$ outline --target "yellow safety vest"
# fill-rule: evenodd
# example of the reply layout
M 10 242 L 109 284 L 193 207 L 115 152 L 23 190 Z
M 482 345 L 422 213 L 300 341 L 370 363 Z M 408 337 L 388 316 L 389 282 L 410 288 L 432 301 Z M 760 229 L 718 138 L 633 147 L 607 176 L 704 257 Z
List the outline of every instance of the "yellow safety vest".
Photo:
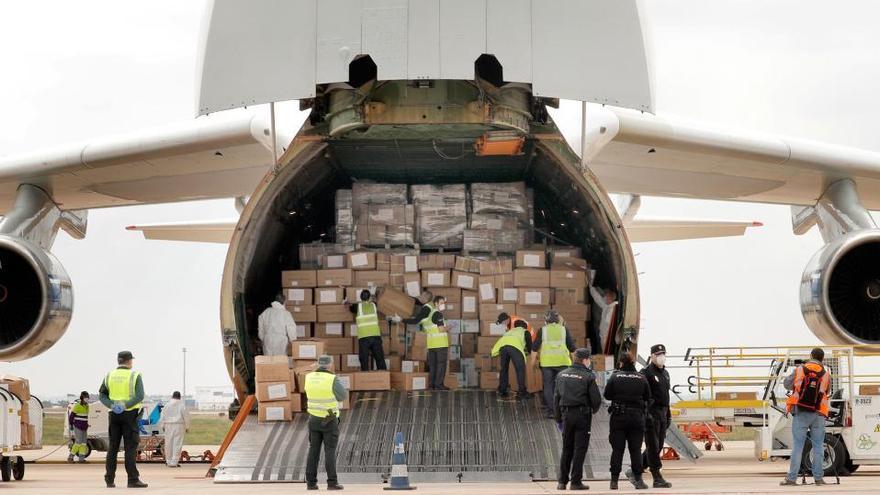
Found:
M 140 373 L 126 368 L 117 368 L 109 373 L 105 379 L 105 386 L 107 387 L 109 399 L 113 402 L 117 402 L 126 403 L 135 396 L 137 379 L 140 377 Z M 128 411 L 140 409 L 142 404 L 139 403 L 127 408 Z
M 525 358 L 525 329 L 518 327 L 514 327 L 504 333 L 502 337 L 498 339 L 492 349 L 491 356 L 494 357 L 499 356 L 501 347 L 506 346 L 510 346 L 519 350 Z
M 429 309 L 429 315 L 420 322 L 421 329 L 427 334 L 427 341 L 426 343 L 427 349 L 449 348 L 448 335 L 445 330 L 441 328 L 433 322 L 433 315 L 439 311 L 431 303 L 425 304 Z
M 540 357 L 539 361 L 541 367 L 564 367 L 571 366 L 572 363 L 570 354 L 566 345 L 566 330 L 563 325 L 556 323 L 552 323 L 545 326 L 541 329 L 541 340 Z
M 306 375 L 305 386 L 305 392 L 307 399 L 307 412 L 313 416 L 324 418 L 328 416 L 328 411 L 332 411 L 338 418 L 339 414 L 339 405 L 333 391 L 333 385 L 335 378 L 334 373 L 324 372 L 311 372 Z
M 358 338 L 374 337 L 382 335 L 380 329 L 377 309 L 374 303 L 368 301 L 358 303 L 356 321 L 358 334 Z

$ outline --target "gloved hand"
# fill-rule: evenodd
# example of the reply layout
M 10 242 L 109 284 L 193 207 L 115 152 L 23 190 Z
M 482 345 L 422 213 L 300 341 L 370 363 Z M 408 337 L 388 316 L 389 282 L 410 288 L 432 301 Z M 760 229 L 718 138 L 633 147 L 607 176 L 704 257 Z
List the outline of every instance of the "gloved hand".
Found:
M 111 411 L 115 414 L 120 414 L 124 412 L 124 408 L 122 404 L 120 403 L 116 403 L 112 406 Z
M 391 317 L 391 321 L 395 323 L 399 323 L 402 322 L 402 318 L 400 315 L 396 314 Z

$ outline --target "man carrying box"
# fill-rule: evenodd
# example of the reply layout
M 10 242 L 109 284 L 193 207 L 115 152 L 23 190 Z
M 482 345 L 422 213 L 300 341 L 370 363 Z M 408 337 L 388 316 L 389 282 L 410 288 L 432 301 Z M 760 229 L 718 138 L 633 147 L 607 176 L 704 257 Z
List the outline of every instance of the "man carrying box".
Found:
M 382 345 L 381 332 L 376 304 L 370 301 L 371 295 L 369 290 L 362 290 L 360 294 L 360 302 L 350 305 L 351 311 L 356 317 L 360 367 L 361 371 L 370 371 L 370 357 L 372 356 L 378 370 L 386 370 L 384 350 Z
M 508 329 L 496 342 L 491 352 L 492 357 L 500 357 L 500 368 L 498 394 L 502 397 L 507 397 L 509 389 L 509 364 L 513 362 L 519 388 L 517 400 L 527 399 L 528 395 L 525 379 L 525 358 L 531 351 L 531 335 L 527 330 L 528 324 L 525 320 L 517 319 L 511 327 L 512 318 L 506 313 L 500 313 L 496 323 L 505 325 Z
M 446 299 L 442 296 L 435 296 L 432 301 L 423 305 L 414 318 L 403 320 L 396 314 L 392 321 L 397 322 L 403 321 L 407 323 L 418 323 L 427 335 L 427 356 L 429 372 L 429 390 L 449 390 L 444 384 L 448 359 L 449 341 L 442 312 L 446 309 Z
M 324 354 L 318 358 L 318 370 L 306 374 L 304 391 L 307 398 L 307 411 L 309 415 L 308 425 L 309 431 L 309 447 L 307 459 L 306 478 L 308 490 L 317 490 L 317 466 L 323 444 L 325 461 L 325 470 L 327 474 L 327 490 L 342 490 L 343 486 L 338 483 L 336 468 L 336 451 L 339 435 L 339 405 L 347 399 L 347 392 L 344 386 L 328 368 L 332 363 L 332 357 Z
M 553 418 L 553 402 L 556 376 L 571 365 L 570 354 L 576 349 L 574 340 L 566 327 L 561 324 L 561 318 L 556 310 L 549 310 L 545 315 L 545 324 L 538 332 L 532 347 L 534 351 L 539 351 L 539 362 L 542 374 L 545 414 L 546 418 Z

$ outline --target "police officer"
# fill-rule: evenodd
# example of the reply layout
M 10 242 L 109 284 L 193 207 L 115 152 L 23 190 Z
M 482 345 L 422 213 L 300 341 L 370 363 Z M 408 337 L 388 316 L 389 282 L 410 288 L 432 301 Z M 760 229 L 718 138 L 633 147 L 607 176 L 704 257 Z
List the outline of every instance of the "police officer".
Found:
M 137 450 L 139 442 L 139 420 L 141 404 L 145 396 L 141 373 L 132 370 L 134 356 L 128 351 L 120 351 L 117 356 L 118 367 L 106 375 L 99 388 L 99 401 L 110 409 L 109 415 L 109 442 L 105 464 L 105 482 L 108 488 L 114 488 L 119 444 L 124 441 L 124 463 L 128 479 L 127 486 L 131 488 L 144 488 L 149 486 L 140 480 L 136 462 Z
M 590 369 L 590 350 L 586 348 L 578 348 L 575 352 L 575 361 L 572 366 L 559 373 L 556 379 L 554 402 L 555 419 L 563 434 L 563 441 L 557 489 L 565 490 L 570 480 L 570 490 L 588 490 L 588 486 L 582 483 L 584 461 L 589 445 L 592 415 L 599 410 L 602 401 L 595 377 Z
M 371 296 L 370 291 L 365 289 L 359 294 L 360 302 L 350 305 L 351 312 L 355 315 L 358 335 L 359 360 L 361 371 L 370 371 L 370 357 L 374 362 L 377 370 L 386 370 L 384 349 L 382 345 L 381 330 L 376 304 L 370 300 Z
M 620 360 L 620 368 L 611 375 L 604 389 L 604 397 L 611 402 L 610 411 L 610 432 L 609 439 L 612 449 L 610 468 L 611 477 L 610 489 L 617 490 L 619 476 L 621 472 L 624 449 L 628 447 L 632 466 L 633 476 L 631 480 L 636 489 L 648 489 L 642 478 L 642 459 L 641 448 L 644 437 L 646 411 L 651 398 L 650 388 L 644 375 L 636 371 L 631 354 L 623 353 Z
M 307 374 L 305 380 L 305 391 L 307 402 L 309 437 L 309 447 L 307 459 L 306 476 L 307 490 L 318 490 L 317 477 L 317 466 L 323 444 L 327 479 L 327 490 L 342 490 L 343 486 L 338 483 L 336 467 L 336 451 L 339 435 L 339 405 L 347 399 L 347 392 L 344 386 L 329 369 L 332 362 L 332 357 L 328 355 L 321 355 L 318 360 L 318 369 Z
M 664 479 L 661 473 L 662 464 L 661 459 L 661 452 L 665 442 L 666 433 L 671 421 L 671 413 L 669 405 L 670 376 L 665 368 L 666 356 L 666 347 L 662 344 L 657 344 L 651 347 L 650 363 L 640 371 L 647 380 L 651 390 L 651 403 L 646 418 L 645 443 L 646 449 L 643 455 L 642 466 L 647 466 L 650 470 L 653 477 L 653 488 L 669 488 L 673 485 Z M 626 476 L 631 477 L 629 470 Z

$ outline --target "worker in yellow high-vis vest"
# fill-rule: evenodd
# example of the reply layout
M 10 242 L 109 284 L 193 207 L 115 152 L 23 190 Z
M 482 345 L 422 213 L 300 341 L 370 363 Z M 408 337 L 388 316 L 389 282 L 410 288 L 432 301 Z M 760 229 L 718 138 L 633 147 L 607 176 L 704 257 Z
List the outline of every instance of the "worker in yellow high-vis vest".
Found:
M 336 451 L 339 435 L 339 413 L 341 404 L 347 399 L 347 392 L 344 386 L 329 369 L 332 363 L 332 356 L 323 355 L 318 358 L 318 370 L 306 374 L 304 391 L 307 399 L 309 446 L 305 476 L 308 490 L 318 490 L 317 467 L 323 445 L 328 490 L 342 490 L 343 486 L 338 483 L 336 467 Z
M 520 318 L 515 320 L 506 313 L 500 313 L 495 324 L 505 325 L 507 330 L 496 342 L 491 351 L 491 357 L 500 357 L 500 365 L 498 393 L 499 397 L 507 397 L 509 390 L 509 365 L 513 363 L 518 384 L 517 400 L 523 400 L 529 397 L 526 384 L 526 357 L 532 351 L 531 336 L 528 330 L 528 322 Z
M 539 330 L 533 343 L 532 349 L 539 352 L 539 363 L 542 375 L 545 416 L 549 418 L 554 418 L 554 394 L 557 375 L 571 365 L 571 353 L 575 351 L 576 347 L 574 340 L 570 332 L 561 322 L 560 316 L 556 310 L 548 310 L 545 315 L 545 325 Z
M 128 351 L 120 351 L 117 356 L 118 367 L 106 375 L 100 386 L 99 393 L 100 402 L 110 409 L 109 416 L 109 442 L 105 464 L 106 468 L 105 481 L 108 488 L 115 487 L 115 476 L 120 443 L 124 441 L 124 449 L 125 467 L 128 478 L 127 487 L 132 488 L 144 488 L 149 486 L 140 480 L 136 462 L 137 450 L 139 442 L 139 420 L 142 402 L 145 396 L 141 374 L 132 369 L 134 356 Z
M 350 310 L 354 314 L 357 328 L 359 362 L 362 371 L 370 371 L 370 359 L 372 359 L 377 370 L 387 370 L 382 342 L 380 321 L 377 307 L 375 303 L 371 301 L 371 291 L 364 289 L 359 295 L 360 301 L 351 305 Z
M 420 328 L 427 336 L 426 342 L 427 352 L 427 363 L 429 375 L 429 390 L 450 390 L 444 384 L 448 361 L 448 354 L 449 342 L 448 335 L 445 325 L 443 312 L 446 308 L 446 298 L 438 295 L 428 302 L 421 306 L 413 317 L 402 320 L 409 324 L 419 324 Z M 392 320 L 396 322 L 400 319 L 396 314 Z

